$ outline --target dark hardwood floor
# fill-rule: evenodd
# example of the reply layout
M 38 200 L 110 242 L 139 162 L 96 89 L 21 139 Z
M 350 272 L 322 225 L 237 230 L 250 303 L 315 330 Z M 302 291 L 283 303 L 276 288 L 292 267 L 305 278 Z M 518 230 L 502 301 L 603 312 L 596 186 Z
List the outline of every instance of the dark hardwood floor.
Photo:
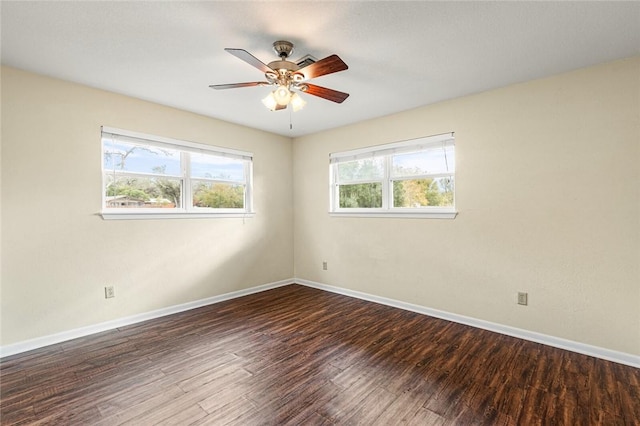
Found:
M 143 425 L 160 424 L 199 425 L 361 424 L 470 425 L 640 425 L 640 370 L 634 368 L 426 316 L 297 285 L 292 285 L 1 359 L 1 424 Z

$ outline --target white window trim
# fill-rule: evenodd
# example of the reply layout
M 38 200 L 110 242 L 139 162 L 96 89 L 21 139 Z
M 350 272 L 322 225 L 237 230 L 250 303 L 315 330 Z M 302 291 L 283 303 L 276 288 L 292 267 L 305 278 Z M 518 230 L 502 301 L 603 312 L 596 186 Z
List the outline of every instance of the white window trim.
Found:
M 239 183 L 235 181 L 227 181 L 216 179 L 194 178 L 187 178 L 190 174 L 188 161 L 181 164 L 182 176 L 165 175 L 167 176 L 184 180 L 182 207 L 173 209 L 169 211 L 158 209 L 106 208 L 106 196 L 104 188 L 105 171 L 104 166 L 103 150 L 101 149 L 102 194 L 101 215 L 104 220 L 174 219 L 223 218 L 251 218 L 255 216 L 253 208 L 253 154 L 249 152 L 152 135 L 106 126 L 101 126 L 101 139 L 105 133 L 133 139 L 135 143 L 143 142 L 153 146 L 166 147 L 192 153 L 202 153 L 224 157 L 228 157 L 246 160 L 245 165 L 245 208 L 241 209 L 225 209 L 194 207 L 186 199 L 186 195 L 191 193 L 190 188 L 191 180 L 204 180 L 225 183 Z M 136 172 L 132 175 L 142 175 L 145 174 Z
M 409 218 L 454 219 L 458 213 L 455 206 L 455 197 L 453 207 L 437 207 L 413 208 L 391 207 L 393 194 L 390 188 L 392 180 L 404 180 L 443 176 L 449 176 L 450 174 L 438 173 L 412 176 L 391 177 L 391 154 L 397 154 L 440 145 L 449 141 L 454 144 L 453 132 L 443 134 L 346 151 L 330 153 L 329 173 L 330 177 L 329 190 L 329 216 L 334 217 Z M 348 209 L 339 207 L 339 199 L 337 167 L 332 166 L 337 163 L 362 159 L 379 157 L 384 156 L 385 163 L 384 174 L 381 180 L 351 181 L 341 183 L 361 183 L 382 182 L 382 208 L 377 208 Z
M 221 213 L 194 212 L 190 213 L 184 212 L 161 213 L 149 212 L 144 212 L 140 209 L 136 212 L 128 212 L 130 213 L 119 211 L 118 212 L 102 211 L 100 214 L 104 220 L 138 220 L 167 219 L 194 219 L 217 218 L 253 218 L 256 212 L 246 213 L 220 212 Z M 145 209 L 149 211 L 153 209 Z
M 357 211 L 343 212 L 330 212 L 329 217 L 376 218 L 413 218 L 448 219 L 452 219 L 457 216 L 458 212 L 454 210 L 452 211 L 445 210 L 439 211 L 432 210 L 428 212 L 411 209 L 404 211 L 383 211 L 380 209 L 369 209 L 365 210 L 353 209 Z

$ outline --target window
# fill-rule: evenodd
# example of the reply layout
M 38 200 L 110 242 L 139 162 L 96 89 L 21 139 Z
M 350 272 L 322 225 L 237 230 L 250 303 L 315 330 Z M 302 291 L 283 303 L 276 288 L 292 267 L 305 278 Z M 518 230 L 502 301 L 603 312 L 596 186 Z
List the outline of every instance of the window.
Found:
M 112 128 L 102 127 L 102 143 L 103 197 L 102 214 L 105 219 L 142 218 L 245 216 L 251 213 L 252 154 L 245 152 L 142 134 Z
M 455 218 L 455 149 L 453 133 L 444 134 L 355 150 L 330 154 L 330 213 L 334 215 L 380 216 L 424 217 Z

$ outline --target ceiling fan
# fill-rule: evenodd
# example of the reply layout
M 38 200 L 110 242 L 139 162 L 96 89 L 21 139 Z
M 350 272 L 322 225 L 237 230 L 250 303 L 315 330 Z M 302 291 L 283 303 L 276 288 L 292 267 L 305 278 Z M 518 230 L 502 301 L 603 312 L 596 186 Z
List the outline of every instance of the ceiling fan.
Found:
M 261 61 L 243 49 L 225 48 L 226 51 L 253 66 L 263 72 L 267 81 L 212 85 L 208 86 L 216 90 L 258 86 L 276 86 L 275 90 L 262 100 L 263 104 L 272 111 L 285 109 L 290 104 L 295 112 L 300 109 L 307 103 L 298 95 L 297 91 L 320 97 L 341 104 L 350 94 L 308 83 L 310 79 L 345 70 L 349 67 L 335 54 L 317 61 L 309 60 L 296 63 L 288 60 L 293 50 L 294 45 L 290 42 L 281 40 L 273 43 L 273 47 L 279 59 L 266 64 Z

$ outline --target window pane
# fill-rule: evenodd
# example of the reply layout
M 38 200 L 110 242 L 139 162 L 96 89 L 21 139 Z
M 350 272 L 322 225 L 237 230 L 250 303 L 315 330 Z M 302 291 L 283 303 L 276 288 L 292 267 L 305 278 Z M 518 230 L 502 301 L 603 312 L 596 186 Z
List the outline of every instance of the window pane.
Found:
M 382 185 L 379 181 L 375 183 L 355 184 L 339 186 L 339 202 L 340 208 L 382 208 Z
M 370 158 L 339 163 L 337 164 L 338 168 L 338 176 L 339 182 L 360 181 L 377 180 L 382 178 L 384 174 L 383 158 Z
M 420 152 L 392 155 L 392 176 L 397 177 L 438 173 L 455 172 L 455 155 L 453 146 L 445 147 L 434 147 Z
M 105 138 L 103 150 L 105 171 L 113 170 L 164 175 L 172 175 L 177 176 L 181 175 L 180 160 L 180 151 L 168 148 L 160 148 L 152 146 L 121 142 L 114 138 Z
M 195 178 L 205 178 L 221 180 L 244 182 L 244 162 L 243 160 L 196 153 L 191 153 L 191 176 Z
M 394 207 L 415 208 L 430 206 L 452 207 L 454 200 L 453 194 L 454 186 L 454 181 L 453 177 L 441 177 L 443 178 L 425 179 L 414 179 L 397 181 L 393 181 L 393 201 Z
M 204 208 L 244 208 L 245 193 L 244 189 L 244 185 L 238 185 L 222 183 L 214 183 L 203 181 L 193 181 L 193 206 Z
M 105 202 L 105 208 L 175 208 L 180 207 L 181 193 L 181 180 L 177 179 L 134 177 L 106 175 Z

